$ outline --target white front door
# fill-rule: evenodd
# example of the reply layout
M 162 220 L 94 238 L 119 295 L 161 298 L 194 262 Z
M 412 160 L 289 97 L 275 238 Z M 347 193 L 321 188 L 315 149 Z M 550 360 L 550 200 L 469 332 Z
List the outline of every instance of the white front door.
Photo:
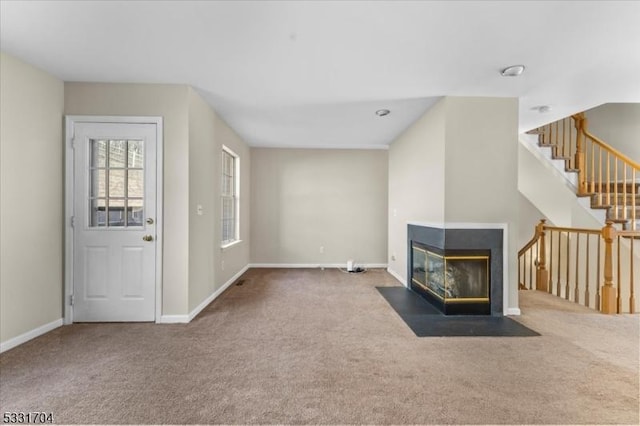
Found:
M 156 162 L 157 126 L 153 124 L 89 122 L 74 122 L 73 130 L 73 322 L 104 321 L 151 321 L 155 320 L 156 286 Z

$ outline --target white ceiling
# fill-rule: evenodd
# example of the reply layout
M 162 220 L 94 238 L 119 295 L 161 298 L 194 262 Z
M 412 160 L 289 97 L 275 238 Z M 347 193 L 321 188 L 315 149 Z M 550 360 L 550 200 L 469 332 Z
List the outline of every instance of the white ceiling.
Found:
M 0 1 L 0 48 L 67 81 L 172 83 L 192 85 L 250 145 L 289 147 L 384 147 L 442 96 L 487 96 L 520 98 L 520 131 L 606 102 L 640 102 L 640 2 L 632 1 L 411 1 L 298 2 L 114 1 Z M 519 78 L 501 78 L 498 70 L 512 64 L 526 64 L 526 72 Z M 543 115 L 531 108 L 550 104 L 552 111 Z M 391 109 L 391 115 L 378 118 L 374 113 L 379 108 Z

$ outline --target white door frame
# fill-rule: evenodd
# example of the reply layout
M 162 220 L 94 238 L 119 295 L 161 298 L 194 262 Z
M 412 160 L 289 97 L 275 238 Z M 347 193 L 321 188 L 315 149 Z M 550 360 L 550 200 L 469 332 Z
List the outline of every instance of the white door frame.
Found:
M 152 124 L 156 126 L 156 163 L 156 240 L 155 303 L 155 322 L 159 324 L 162 311 L 162 280 L 163 216 L 163 117 L 123 116 L 92 116 L 70 115 L 65 117 L 65 213 L 64 217 L 65 241 L 65 269 L 64 278 L 65 282 L 64 297 L 64 324 L 73 324 L 73 307 L 71 303 L 74 286 L 74 229 L 72 225 L 72 217 L 74 213 L 74 155 L 73 148 L 75 123 L 115 123 Z

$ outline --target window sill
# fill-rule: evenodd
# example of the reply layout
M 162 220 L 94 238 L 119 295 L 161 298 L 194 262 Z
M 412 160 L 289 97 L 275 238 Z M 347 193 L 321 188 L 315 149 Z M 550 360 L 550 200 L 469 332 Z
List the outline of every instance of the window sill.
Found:
M 241 243 L 242 243 L 242 240 L 236 240 L 232 242 L 220 246 L 221 250 L 221 251 L 225 251 L 225 250 Z

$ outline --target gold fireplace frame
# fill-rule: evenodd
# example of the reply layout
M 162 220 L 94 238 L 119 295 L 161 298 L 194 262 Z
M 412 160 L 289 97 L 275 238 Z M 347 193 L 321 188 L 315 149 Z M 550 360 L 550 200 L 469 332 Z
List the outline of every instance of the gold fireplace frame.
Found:
M 490 291 L 490 264 L 489 266 L 490 257 L 486 255 L 454 255 L 448 256 L 435 253 L 412 244 L 412 250 L 416 250 L 425 253 L 425 258 L 424 273 L 426 283 L 415 278 L 412 269 L 412 282 L 419 286 L 430 294 L 436 297 L 444 303 L 490 303 L 489 295 Z M 448 261 L 458 261 L 460 260 L 471 260 L 475 261 L 482 260 L 486 262 L 485 268 L 486 275 L 485 280 L 487 297 L 447 297 L 450 286 L 446 271 L 448 270 L 447 265 Z M 444 283 L 444 297 L 426 284 L 429 282 L 429 274 L 437 274 L 437 272 L 429 271 L 427 264 L 430 256 L 437 258 L 442 259 L 442 273 L 443 277 L 441 279 Z

